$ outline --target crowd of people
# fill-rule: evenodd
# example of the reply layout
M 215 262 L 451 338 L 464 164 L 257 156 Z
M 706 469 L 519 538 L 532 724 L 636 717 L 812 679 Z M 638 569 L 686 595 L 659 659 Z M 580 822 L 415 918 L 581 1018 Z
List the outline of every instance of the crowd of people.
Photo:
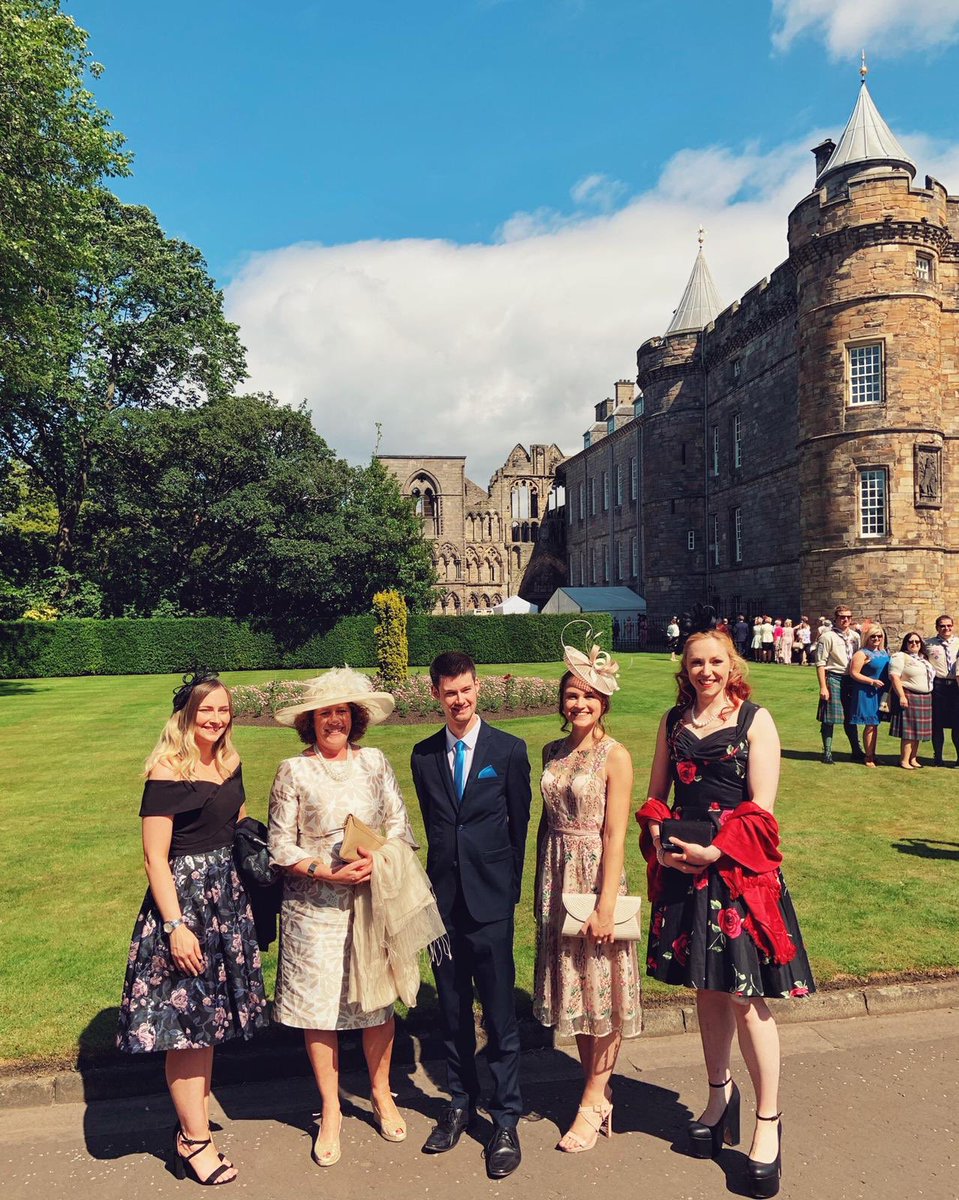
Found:
M 394 699 L 357 671 L 336 669 L 308 682 L 302 699 L 276 713 L 278 722 L 296 729 L 304 749 L 279 763 L 270 798 L 267 867 L 281 874 L 280 947 L 273 1020 L 301 1030 L 323 1106 L 311 1146 L 316 1166 L 331 1168 L 342 1156 L 338 1032 L 361 1029 L 375 1127 L 391 1143 L 405 1140 L 408 1126 L 390 1087 L 395 1003 L 416 1004 L 420 950 L 430 950 L 446 1053 L 448 1100 L 421 1149 L 429 1155 L 449 1153 L 475 1121 L 481 1099 L 493 1124 L 484 1155 L 491 1180 L 509 1176 L 520 1164 L 520 1043 L 514 999 L 514 913 L 520 897 L 532 792 L 526 744 L 477 716 L 479 682 L 470 656 L 448 651 L 430 665 L 431 684 L 446 723 L 412 749 L 411 772 L 428 845 L 424 873 L 395 773 L 383 752 L 360 744 L 368 726 L 387 719 Z M 780 741 L 771 715 L 751 701 L 746 665 L 727 633 L 708 629 L 685 638 L 675 703 L 660 721 L 645 799 L 637 813 L 651 909 L 646 940 L 646 973 L 668 984 L 695 989 L 707 1084 L 705 1105 L 686 1131 L 692 1156 L 711 1159 L 740 1140 L 741 1096 L 730 1067 L 731 1040 L 737 1034 L 756 1100 L 747 1167 L 747 1193 L 767 1198 L 780 1190 L 779 1036 L 766 997 L 805 997 L 816 988 L 782 871 L 775 809 Z M 268 1021 L 256 926 L 231 847 L 245 810 L 241 765 L 231 740 L 232 696 L 216 675 L 203 672 L 185 681 L 147 766 L 141 813 L 148 888 L 134 930 L 120 1012 L 119 1046 L 130 1053 L 165 1052 L 167 1080 L 176 1115 L 169 1155 L 176 1176 L 219 1187 L 238 1179 L 238 1168 L 215 1146 L 208 1116 L 214 1046 L 255 1035 Z M 585 1153 L 614 1128 L 613 1073 L 622 1041 L 641 1033 L 638 897 L 629 895 L 624 867 L 633 781 L 632 756 L 605 728 L 618 682 L 618 664 L 598 646 L 565 646 L 557 702 L 562 735 L 544 747 L 540 782 L 543 804 L 536 849 L 534 1015 L 545 1025 L 575 1038 L 584 1078 L 575 1115 L 556 1145 L 561 1152 Z M 474 992 L 482 1004 L 492 1093 L 483 1099 L 477 1072 Z
M 820 687 L 819 717 L 824 763 L 832 765 L 834 725 L 842 723 L 854 760 L 875 769 L 879 724 L 888 719 L 890 735 L 900 740 L 899 767 L 908 770 L 947 766 L 944 754 L 947 731 L 959 762 L 959 686 L 956 675 L 959 644 L 953 617 L 945 613 L 936 618 L 935 634 L 926 639 L 919 630 L 908 630 L 897 639 L 898 650 L 888 648 L 886 632 L 879 623 L 868 619 L 856 625 L 850 607 L 840 604 L 821 632 L 815 648 L 815 661 Z M 922 742 L 932 743 L 933 760 L 923 765 L 919 757 Z

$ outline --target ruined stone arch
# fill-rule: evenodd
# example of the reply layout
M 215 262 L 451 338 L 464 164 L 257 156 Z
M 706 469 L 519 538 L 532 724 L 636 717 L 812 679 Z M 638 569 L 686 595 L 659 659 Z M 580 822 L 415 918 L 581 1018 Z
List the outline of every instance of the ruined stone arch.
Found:
M 438 536 L 440 529 L 440 504 L 439 489 L 435 479 L 429 473 L 420 470 L 409 479 L 404 490 L 413 500 L 417 514 L 423 522 L 424 531 L 427 535 Z
M 485 562 L 488 582 L 500 582 L 502 573 L 503 565 L 502 560 L 498 552 L 494 548 L 488 552 Z
M 478 596 L 474 593 L 469 594 L 469 605 L 473 610 L 477 610 L 480 606 Z
M 503 601 L 503 596 L 499 593 L 495 593 L 492 598 L 493 606 L 500 605 Z
M 466 579 L 468 583 L 476 583 L 480 582 L 481 576 L 481 560 L 479 555 L 475 548 L 471 546 L 467 548 L 466 557 Z
M 483 593 L 480 597 L 480 610 L 488 610 L 492 607 L 489 594 Z

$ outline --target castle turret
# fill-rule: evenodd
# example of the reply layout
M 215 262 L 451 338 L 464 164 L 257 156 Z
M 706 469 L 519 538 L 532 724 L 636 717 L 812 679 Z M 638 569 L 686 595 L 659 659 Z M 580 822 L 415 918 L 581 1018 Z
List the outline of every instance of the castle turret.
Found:
M 644 594 L 651 611 L 660 612 L 704 598 L 706 558 L 706 516 L 704 508 L 704 427 L 705 379 L 700 348 L 703 331 L 723 308 L 703 251 L 704 230 L 699 229 L 699 248 L 687 286 L 664 337 L 648 339 L 637 351 L 637 381 L 643 393 L 642 438 L 642 519 L 645 541 L 644 560 L 646 567 Z
M 943 254 L 950 243 L 945 188 L 928 177 L 923 188 L 914 187 L 915 166 L 879 113 L 866 88 L 864 63 L 860 92 L 848 125 L 823 167 L 818 155 L 816 188 L 789 216 L 790 258 L 796 272 L 798 312 L 798 424 L 802 605 L 808 613 L 828 612 L 836 601 L 848 602 L 859 616 L 880 616 L 895 626 L 924 625 L 950 592 L 944 547 L 949 544 L 942 506 L 945 444 L 956 432 L 955 397 L 932 383 L 942 379 Z

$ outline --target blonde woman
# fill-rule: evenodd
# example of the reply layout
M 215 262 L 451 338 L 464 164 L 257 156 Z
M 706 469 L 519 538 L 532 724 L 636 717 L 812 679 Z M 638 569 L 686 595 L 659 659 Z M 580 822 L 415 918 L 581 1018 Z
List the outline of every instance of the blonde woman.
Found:
M 145 766 L 146 781 L 140 811 L 148 889 L 135 925 L 120 1009 L 118 1047 L 130 1053 L 166 1052 L 166 1078 L 178 1119 L 172 1138 L 172 1169 L 179 1180 L 189 1173 L 201 1184 L 222 1186 L 237 1179 L 236 1168 L 218 1153 L 208 1128 L 213 1046 L 234 1038 L 249 1039 L 268 1019 L 253 917 L 232 860 L 233 831 L 245 808 L 240 760 L 230 741 L 232 698 L 215 674 L 203 672 L 189 679 L 174 693 L 173 712 Z

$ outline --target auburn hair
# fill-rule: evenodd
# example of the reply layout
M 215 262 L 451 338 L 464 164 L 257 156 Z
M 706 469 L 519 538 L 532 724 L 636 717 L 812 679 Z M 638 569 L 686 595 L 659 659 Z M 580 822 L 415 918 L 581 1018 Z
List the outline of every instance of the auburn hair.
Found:
M 683 648 L 680 667 L 676 675 L 678 688 L 677 705 L 684 706 L 692 704 L 696 697 L 695 689 L 689 679 L 687 667 L 687 657 L 690 646 L 707 639 L 712 639 L 719 642 L 727 654 L 730 662 L 730 672 L 725 689 L 727 697 L 741 701 L 747 700 L 751 694 L 751 688 L 747 681 L 748 665 L 738 653 L 729 635 L 723 631 L 713 630 L 690 634 L 687 639 Z

